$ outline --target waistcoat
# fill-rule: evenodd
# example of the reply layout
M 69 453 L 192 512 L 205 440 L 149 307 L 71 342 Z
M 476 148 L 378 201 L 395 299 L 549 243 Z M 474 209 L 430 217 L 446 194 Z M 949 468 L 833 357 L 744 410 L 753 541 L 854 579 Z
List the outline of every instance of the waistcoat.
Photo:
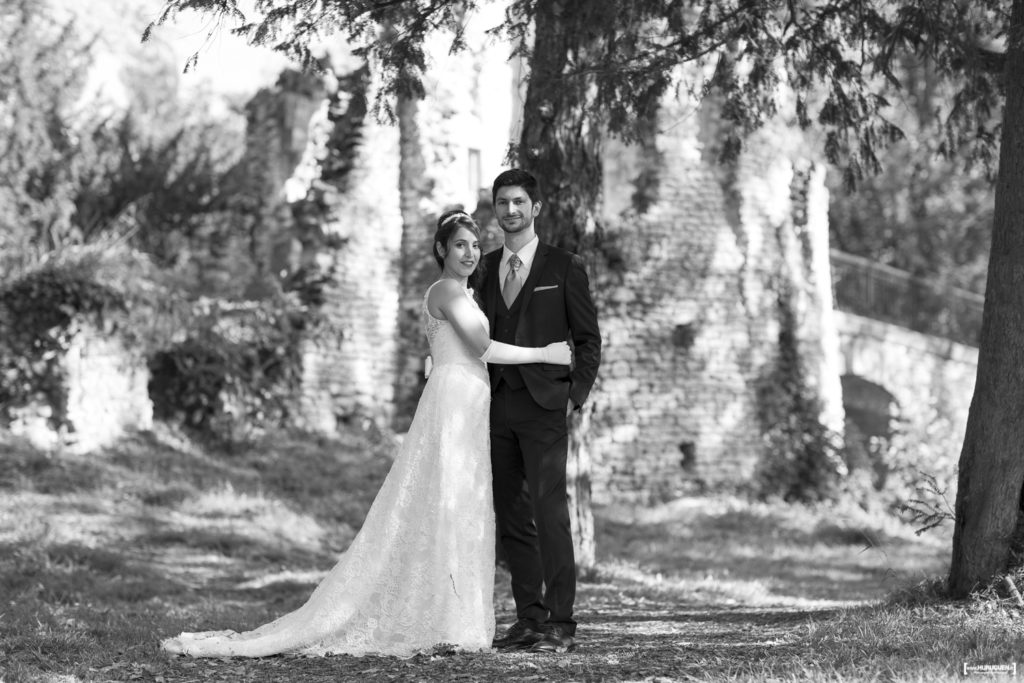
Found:
M 497 306 L 494 329 L 494 340 L 513 345 L 515 344 L 515 334 L 519 320 L 524 291 L 520 292 L 509 310 L 500 294 L 497 298 Z M 525 386 L 518 365 L 493 365 L 494 373 L 492 377 L 492 386 L 496 389 L 502 380 L 513 389 L 519 389 Z

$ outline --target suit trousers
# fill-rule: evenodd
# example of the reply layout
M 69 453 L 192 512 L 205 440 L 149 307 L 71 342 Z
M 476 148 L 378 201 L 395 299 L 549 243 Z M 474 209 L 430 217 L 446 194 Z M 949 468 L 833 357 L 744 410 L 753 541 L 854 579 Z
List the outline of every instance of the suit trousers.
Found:
M 570 634 L 574 634 L 576 625 L 573 615 L 576 585 L 575 563 L 567 494 L 566 470 L 568 435 L 565 409 L 549 410 L 538 405 L 525 387 L 514 389 L 500 380 L 492 397 L 490 418 L 491 430 L 491 454 L 498 537 L 511 573 L 512 590 L 518 618 L 561 625 Z

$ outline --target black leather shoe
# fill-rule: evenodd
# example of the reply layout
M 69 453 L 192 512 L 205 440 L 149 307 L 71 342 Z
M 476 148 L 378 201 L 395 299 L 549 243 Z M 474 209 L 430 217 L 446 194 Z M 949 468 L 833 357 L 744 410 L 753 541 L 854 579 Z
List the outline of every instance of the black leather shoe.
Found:
M 536 623 L 523 619 L 519 619 L 510 627 L 503 636 L 495 638 L 492 643 L 493 647 L 504 650 L 521 649 L 528 649 L 543 638 L 544 634 L 538 630 Z
M 558 625 L 553 624 L 548 626 L 542 638 L 535 642 L 530 648 L 531 652 L 563 653 L 575 651 L 577 645 L 574 636 L 569 634 L 567 629 Z

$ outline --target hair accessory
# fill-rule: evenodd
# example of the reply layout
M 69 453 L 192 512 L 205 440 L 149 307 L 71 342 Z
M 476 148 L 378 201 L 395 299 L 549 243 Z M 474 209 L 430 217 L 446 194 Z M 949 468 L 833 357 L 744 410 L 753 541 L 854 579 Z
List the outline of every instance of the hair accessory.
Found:
M 453 213 L 443 220 L 440 225 L 442 227 L 446 225 L 451 221 L 456 218 L 461 217 L 472 218 L 466 212 L 462 211 L 458 211 Z

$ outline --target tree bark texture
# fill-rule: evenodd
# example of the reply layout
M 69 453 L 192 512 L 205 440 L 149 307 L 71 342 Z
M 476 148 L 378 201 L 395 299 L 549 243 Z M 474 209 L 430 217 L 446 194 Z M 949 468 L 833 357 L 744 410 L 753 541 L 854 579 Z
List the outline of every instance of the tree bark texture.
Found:
M 991 250 L 982 325 L 976 386 L 969 412 L 966 434 L 960 458 L 949 588 L 953 597 L 963 597 L 1006 570 L 1011 560 L 1011 545 L 1021 516 L 1020 503 L 1024 472 L 1024 188 L 1024 34 L 1024 0 L 1013 0 L 1005 69 L 1005 101 Z
M 589 247 L 596 229 L 597 208 L 601 200 L 603 168 L 601 162 L 603 128 L 600 114 L 591 106 L 596 88 L 592 76 L 583 75 L 588 54 L 597 47 L 604 34 L 588 26 L 588 0 L 540 0 L 536 4 L 535 35 L 528 88 L 524 108 L 519 160 L 520 166 L 536 175 L 540 183 L 543 208 L 537 222 L 538 233 L 544 241 L 580 254 L 589 265 L 593 281 L 593 249 Z M 570 421 L 570 440 L 567 470 L 570 505 L 577 562 L 579 569 L 591 568 L 595 561 L 595 546 L 590 497 L 590 461 L 587 449 L 589 421 L 574 416 Z
M 569 493 L 569 507 L 574 543 L 575 560 L 578 569 L 590 569 L 596 565 L 596 540 L 592 508 L 590 475 L 592 466 L 591 453 L 586 439 L 590 431 L 590 411 L 586 405 L 580 413 L 573 413 L 569 420 L 570 435 L 566 473 Z
M 541 235 L 548 242 L 575 252 L 582 251 L 586 235 L 594 231 L 596 211 L 601 198 L 603 171 L 601 159 L 604 130 L 599 112 L 592 108 L 596 85 L 592 76 L 585 75 L 587 55 L 597 49 L 597 41 L 601 40 L 587 24 L 587 0 L 540 0 L 536 5 L 535 36 L 527 94 L 524 109 L 520 156 L 521 165 L 538 176 L 545 206 L 537 225 Z
M 393 427 L 399 431 L 407 430 L 424 385 L 423 362 L 429 351 L 421 330 L 421 306 L 426 283 L 436 279 L 437 271 L 436 265 L 430 255 L 431 229 L 421 209 L 422 199 L 429 191 L 418 120 L 419 100 L 411 96 L 400 94 L 397 98 L 395 110 L 399 132 L 399 192 L 403 229 L 400 249 L 399 316 L 398 325 L 399 337 L 395 395 L 396 409 Z

